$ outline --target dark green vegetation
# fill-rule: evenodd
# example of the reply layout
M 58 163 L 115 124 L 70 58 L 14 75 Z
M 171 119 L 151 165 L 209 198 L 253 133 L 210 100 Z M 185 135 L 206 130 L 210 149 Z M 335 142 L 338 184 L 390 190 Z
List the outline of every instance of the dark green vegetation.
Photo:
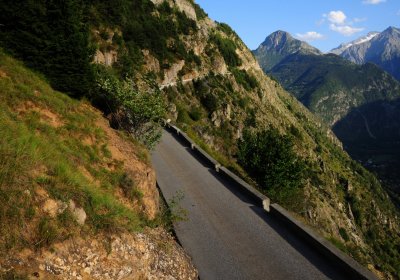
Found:
M 182 59 L 187 60 L 190 55 L 182 41 L 179 38 L 180 35 L 189 35 L 197 30 L 196 22 L 188 17 L 176 8 L 172 8 L 165 2 L 157 7 L 149 0 L 120 0 L 116 1 L 94 0 L 90 2 L 90 10 L 89 17 L 91 26 L 97 28 L 101 29 L 105 27 L 112 28 L 117 28 L 122 34 L 112 38 L 122 55 L 116 67 L 123 78 L 127 74 L 131 75 L 138 70 L 143 62 L 142 49 L 148 49 L 159 60 L 162 67 L 166 68 L 177 59 Z M 206 16 L 199 7 L 196 11 L 201 18 Z
M 230 39 L 221 37 L 221 35 L 217 34 L 214 35 L 210 37 L 210 39 L 218 48 L 226 63 L 229 67 L 236 67 L 241 65 L 241 61 L 236 52 L 237 45 Z
M 294 211 L 297 207 L 302 207 L 301 195 L 306 176 L 306 163 L 293 151 L 294 142 L 290 136 L 280 134 L 278 130 L 273 128 L 253 134 L 246 131 L 242 140 L 238 144 L 238 161 L 245 169 L 258 183 L 273 200 L 288 206 Z
M 95 50 L 89 46 L 89 27 L 85 21 L 88 7 L 82 0 L 68 0 L 61 3 L 53 1 L 22 1 L 17 4 L 13 1 L 6 0 L 1 2 L 0 25 L 0 45 L 16 57 L 21 59 L 29 66 L 45 74 L 54 88 L 77 96 L 82 96 L 89 90 L 93 80 L 90 63 Z

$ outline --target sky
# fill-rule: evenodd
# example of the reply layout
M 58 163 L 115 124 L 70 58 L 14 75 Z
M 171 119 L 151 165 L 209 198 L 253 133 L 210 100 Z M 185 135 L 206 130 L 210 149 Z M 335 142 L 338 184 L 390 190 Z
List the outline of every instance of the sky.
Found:
M 279 30 L 287 31 L 295 37 L 307 42 L 324 52 L 331 50 L 342 43 L 351 41 L 372 31 L 384 31 L 388 26 L 400 27 L 400 0 L 195 0 L 213 20 L 229 24 L 238 34 L 250 49 L 256 49 L 270 33 Z

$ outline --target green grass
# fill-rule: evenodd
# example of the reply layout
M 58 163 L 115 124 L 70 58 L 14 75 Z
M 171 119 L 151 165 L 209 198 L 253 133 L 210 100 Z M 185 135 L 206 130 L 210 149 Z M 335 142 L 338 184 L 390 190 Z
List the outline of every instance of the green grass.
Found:
M 88 234 L 100 231 L 139 230 L 148 223 L 144 215 L 125 206 L 115 196 L 116 188 L 126 187 L 129 180 L 124 174 L 123 165 L 113 160 L 107 146 L 107 140 L 104 131 L 96 127 L 95 122 L 99 116 L 89 109 L 85 101 L 74 100 L 61 93 L 52 90 L 44 79 L 26 68 L 20 63 L 0 52 L 0 71 L 7 74 L 0 81 L 0 254 L 5 254 L 10 250 L 24 247 L 37 248 L 50 245 L 57 241 L 61 241 L 83 230 Z M 81 227 L 75 222 L 68 210 L 54 218 L 42 213 L 42 199 L 36 194 L 39 188 L 45 190 L 51 198 L 65 202 L 72 199 L 79 207 L 83 207 L 88 217 L 85 225 Z M 49 111 L 57 117 L 60 125 L 54 126 L 41 114 L 43 110 Z M 133 200 L 140 200 L 141 194 L 132 183 L 128 197 Z M 142 147 L 138 147 L 139 155 L 143 160 L 148 161 L 148 155 Z M 95 180 L 90 180 L 81 170 L 86 169 Z M 115 165 L 114 169 L 106 168 L 109 163 Z M 89 145 L 83 139 L 94 139 Z

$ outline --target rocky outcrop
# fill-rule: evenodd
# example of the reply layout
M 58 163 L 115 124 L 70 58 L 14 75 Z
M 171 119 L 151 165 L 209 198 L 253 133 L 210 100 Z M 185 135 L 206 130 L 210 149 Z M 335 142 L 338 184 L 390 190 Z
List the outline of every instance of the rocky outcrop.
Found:
M 126 279 L 197 279 L 198 275 L 189 258 L 170 234 L 161 229 L 146 229 L 143 233 L 103 235 L 87 239 L 83 238 L 75 238 L 53 245 L 52 250 L 45 250 L 37 252 L 26 249 L 11 256 L 6 260 L 2 260 L 0 264 L 0 272 L 16 270 L 32 276 L 36 279 L 96 279 L 103 280 Z
M 115 51 L 105 51 L 103 52 L 99 50 L 97 50 L 95 55 L 94 58 L 94 62 L 98 64 L 102 64 L 107 66 L 111 66 L 116 62 L 118 61 L 118 53 Z

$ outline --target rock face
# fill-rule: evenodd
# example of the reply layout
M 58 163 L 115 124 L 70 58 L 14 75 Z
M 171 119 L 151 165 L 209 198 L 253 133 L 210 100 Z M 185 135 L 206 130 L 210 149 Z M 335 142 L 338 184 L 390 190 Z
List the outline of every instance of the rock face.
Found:
M 347 49 L 353 46 L 365 43 L 369 41 L 379 34 L 379 32 L 370 32 L 365 36 L 361 37 L 355 40 L 348 43 L 344 43 L 339 46 L 338 47 L 331 50 L 330 53 L 337 54 L 335 55 L 340 55 Z
M 197 279 L 197 272 L 182 248 L 178 246 L 171 235 L 160 229 L 150 229 L 142 233 L 113 235 L 109 236 L 98 236 L 92 239 L 76 238 L 54 245 L 51 251 L 45 250 L 38 253 L 28 250 L 23 250 L 9 259 L 1 261 L 0 271 L 12 269 L 22 271 L 28 275 L 34 275 L 36 279 L 97 279 L 101 280 L 128 279 L 136 280 L 143 279 Z
M 400 28 L 390 27 L 378 34 L 369 34 L 372 35 L 360 43 L 351 44 L 338 54 L 343 57 L 357 64 L 363 64 L 369 62 L 376 64 L 394 76 L 396 79 L 400 80 Z
M 117 60 L 118 55 L 116 51 L 107 51 L 103 52 L 99 50 L 97 50 L 94 59 L 95 63 L 107 65 L 105 66 L 112 66 L 118 59 Z

